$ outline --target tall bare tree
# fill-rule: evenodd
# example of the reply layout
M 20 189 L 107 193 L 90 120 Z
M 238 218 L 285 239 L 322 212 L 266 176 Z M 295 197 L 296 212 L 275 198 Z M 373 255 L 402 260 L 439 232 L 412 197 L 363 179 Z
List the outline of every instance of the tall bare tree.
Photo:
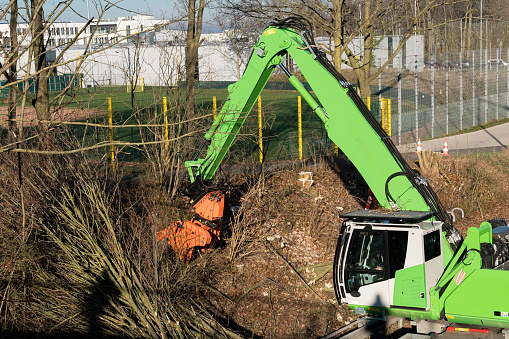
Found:
M 9 29 L 10 33 L 9 46 L 9 52 L 5 63 L 10 66 L 6 72 L 6 78 L 8 86 L 8 106 L 9 128 L 11 132 L 9 135 L 16 129 L 16 121 L 14 120 L 16 116 L 17 96 L 16 85 L 9 85 L 16 81 L 17 69 L 16 61 L 18 57 L 18 49 L 19 47 L 17 31 L 18 21 L 18 5 L 17 0 L 12 0 L 10 4 L 10 10 Z
M 46 43 L 44 39 L 44 34 L 45 28 L 43 14 L 43 5 L 46 0 L 32 0 L 30 4 L 31 11 L 32 31 L 32 39 L 33 43 L 31 47 L 31 57 L 33 58 L 35 66 L 34 72 L 35 70 L 34 78 L 36 86 L 36 96 L 32 99 L 32 103 L 35 109 L 38 119 L 44 121 L 50 121 L 50 115 L 49 94 L 48 85 L 48 81 L 50 70 L 47 66 L 46 61 Z M 39 126 L 43 132 L 48 128 L 47 124 L 40 123 Z
M 226 15 L 221 11 L 216 12 L 215 20 L 222 30 L 225 37 L 225 41 L 228 47 L 227 49 L 221 48 L 222 47 L 217 48 L 217 52 L 222 54 L 222 56 L 230 62 L 234 69 L 237 79 L 241 79 L 243 68 L 247 62 L 254 43 L 263 27 L 260 27 L 259 23 L 251 18 L 240 15 L 238 12 Z
M 195 0 L 188 0 L 187 7 L 188 12 L 187 25 L 186 48 L 186 58 L 185 65 L 186 73 L 185 77 L 186 83 L 186 111 L 190 114 L 194 114 L 195 96 L 195 82 L 199 76 L 198 63 L 198 49 L 202 42 L 201 37 L 203 22 L 203 17 L 205 6 L 205 0 L 198 0 L 198 8 Z

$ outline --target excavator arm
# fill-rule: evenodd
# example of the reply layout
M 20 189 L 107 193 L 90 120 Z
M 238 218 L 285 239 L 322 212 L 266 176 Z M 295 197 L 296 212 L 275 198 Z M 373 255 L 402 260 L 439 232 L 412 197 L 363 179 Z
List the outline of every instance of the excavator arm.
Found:
M 295 30 L 280 26 L 271 26 L 264 31 L 259 41 L 255 44 L 252 56 L 241 79 L 229 87 L 229 95 L 217 118 L 205 136 L 203 146 L 209 143 L 205 157 L 198 159 L 199 151 L 193 160 L 186 163 L 192 183 L 199 177 L 209 181 L 214 175 L 269 78 L 278 65 L 289 75 L 289 81 L 299 92 L 323 122 L 329 137 L 340 148 L 356 167 L 372 190 L 382 207 L 387 208 L 404 210 L 433 211 L 444 219 L 449 219 L 440 208 L 438 201 L 427 184 L 426 180 L 410 169 L 397 150 L 390 138 L 375 119 L 349 83 L 327 63 L 326 59 L 312 42 L 308 32 L 299 34 Z M 288 72 L 282 64 L 282 57 L 287 53 L 292 57 L 315 94 L 317 102 L 296 77 Z
M 291 19 L 267 28 L 253 48 L 253 52 L 242 78 L 228 87 L 229 95 L 212 126 L 206 134 L 205 139 L 192 160 L 185 163 L 194 186 L 199 186 L 199 182 L 212 179 L 272 73 L 278 66 L 286 73 L 290 82 L 322 121 L 330 139 L 338 146 L 356 167 L 367 183 L 383 208 L 394 210 L 421 211 L 430 211 L 434 217 L 444 222 L 449 236 L 455 234 L 450 218 L 427 182 L 417 171 L 411 169 L 402 157 L 389 137 L 372 115 L 349 82 L 338 73 L 316 45 L 310 32 L 301 22 Z M 289 54 L 310 86 L 317 100 L 305 89 L 296 76 L 291 74 L 282 64 L 284 54 Z M 203 149 L 207 145 L 205 156 L 200 159 Z

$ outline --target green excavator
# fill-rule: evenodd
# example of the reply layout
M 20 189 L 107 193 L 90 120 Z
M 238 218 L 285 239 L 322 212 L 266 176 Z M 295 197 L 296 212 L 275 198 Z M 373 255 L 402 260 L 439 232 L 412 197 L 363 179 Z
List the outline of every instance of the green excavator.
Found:
M 193 160 L 186 162 L 192 184 L 184 189 L 196 211 L 195 217 L 185 222 L 177 222 L 158 234 L 158 238 L 167 240 L 183 260 L 190 260 L 194 249 L 205 249 L 213 244 L 219 237 L 225 198 L 220 189 L 211 188 L 209 184 L 272 73 L 278 67 L 288 76 L 288 80 L 322 121 L 330 139 L 336 144 L 355 166 L 371 189 L 382 209 L 352 211 L 344 214 L 334 260 L 333 281 L 338 302 L 345 303 L 358 314 L 405 317 L 410 319 L 441 320 L 458 323 L 509 328 L 509 292 L 504 292 L 509 281 L 509 227 L 504 223 L 497 225 L 484 222 L 478 227 L 471 227 L 465 239 L 454 227 L 451 218 L 424 177 L 407 164 L 389 137 L 357 94 L 354 88 L 333 66 L 314 41 L 309 25 L 301 20 L 290 18 L 266 28 L 254 46 L 252 55 L 241 79 L 228 87 L 229 95 Z M 287 54 L 291 57 L 313 91 L 314 97 L 283 64 L 283 58 Z

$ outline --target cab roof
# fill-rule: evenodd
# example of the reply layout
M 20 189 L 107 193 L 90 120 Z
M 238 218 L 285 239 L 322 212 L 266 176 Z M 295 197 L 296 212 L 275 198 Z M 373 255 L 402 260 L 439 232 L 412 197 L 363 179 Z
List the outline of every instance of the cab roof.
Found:
M 380 209 L 375 210 L 358 210 L 339 215 L 341 216 L 339 217 L 358 222 L 380 222 L 387 221 L 392 223 L 403 224 L 411 223 L 413 224 L 418 223 L 422 221 L 428 220 L 434 216 L 436 212 L 430 211 L 395 211 Z

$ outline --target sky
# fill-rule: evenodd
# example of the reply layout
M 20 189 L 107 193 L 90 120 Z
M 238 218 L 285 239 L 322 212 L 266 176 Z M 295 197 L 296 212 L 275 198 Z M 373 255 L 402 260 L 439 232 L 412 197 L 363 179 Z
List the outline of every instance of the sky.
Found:
M 178 12 L 182 10 L 182 3 L 186 0 L 88 0 L 88 16 L 87 11 L 87 0 L 73 0 L 71 7 L 73 9 L 68 9 L 61 14 L 56 22 L 86 22 L 88 17 L 97 19 L 102 11 L 100 8 L 109 7 L 102 17 L 102 19 L 115 19 L 119 17 L 135 16 L 140 14 L 147 15 L 152 15 L 157 19 L 175 20 L 184 16 Z M 207 8 L 204 15 L 205 23 L 204 21 L 203 33 L 209 33 L 221 31 L 217 25 L 213 23 L 211 18 L 213 17 L 211 8 Z M 44 6 L 44 14 L 47 20 L 50 14 L 55 8 L 59 4 L 60 0 L 47 0 Z M 24 18 L 25 10 L 21 7 L 23 2 L 19 1 L 20 7 L 20 12 Z M 0 22 L 4 23 L 8 22 L 8 16 L 5 16 Z M 0 6 L 6 6 L 6 0 L 0 0 Z M 182 25 L 174 25 L 175 28 L 181 29 Z
M 110 4 L 110 8 L 103 14 L 103 19 L 114 19 L 118 17 L 134 16 L 139 14 L 150 15 L 154 15 L 155 19 L 175 19 L 183 16 L 178 12 L 182 9 L 181 0 L 92 0 L 88 0 L 88 10 L 90 18 L 98 18 L 101 11 L 97 9 Z M 72 6 L 75 11 L 68 9 L 60 16 L 58 21 L 63 21 L 84 22 L 87 18 L 87 0 L 74 0 Z M 218 31 L 218 27 L 211 22 L 211 8 L 205 10 L 204 18 L 205 18 L 204 28 L 204 33 Z M 50 11 L 59 3 L 59 0 L 48 0 L 45 10 L 45 14 L 49 15 Z
M 103 18 L 113 19 L 120 16 L 132 16 L 140 14 L 154 15 L 156 19 L 159 18 L 164 19 L 176 15 L 176 9 L 175 2 L 162 0 L 134 0 L 108 1 L 88 0 L 88 5 L 90 16 L 96 18 L 101 10 L 96 9 L 101 6 L 104 7 L 110 4 L 114 4 L 114 6 L 107 10 Z M 76 14 L 72 10 L 68 10 L 61 15 L 60 20 L 63 21 L 84 21 L 87 17 L 87 0 L 74 0 L 72 6 L 80 15 Z M 55 0 L 51 0 L 47 2 L 49 6 L 46 10 L 46 13 L 59 2 Z

